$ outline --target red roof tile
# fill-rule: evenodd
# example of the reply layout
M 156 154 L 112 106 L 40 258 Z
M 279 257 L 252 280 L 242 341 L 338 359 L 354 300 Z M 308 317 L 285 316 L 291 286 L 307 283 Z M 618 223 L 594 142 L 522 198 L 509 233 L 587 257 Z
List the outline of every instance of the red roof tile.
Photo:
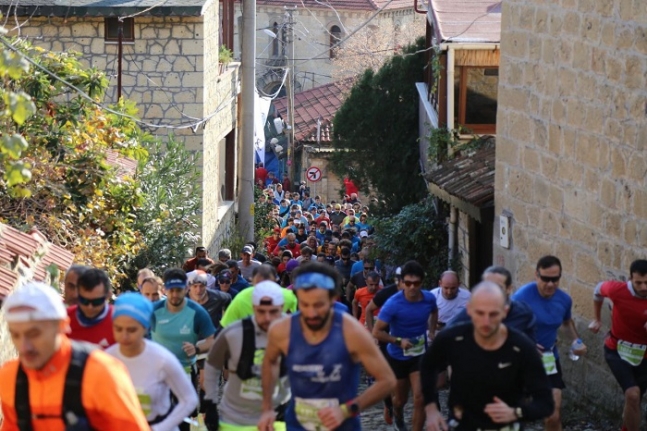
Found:
M 56 265 L 61 273 L 64 273 L 72 264 L 75 256 L 70 252 L 56 245 L 50 244 L 47 253 L 39 263 L 36 269 L 34 276 L 34 280 L 44 281 L 46 277 L 46 268 L 52 263 Z
M 18 274 L 8 269 L 0 267 L 0 300 L 7 296 L 16 286 L 19 278 Z
M 0 239 L 2 239 L 6 246 L 7 250 L 15 255 L 31 258 L 41 246 L 41 244 L 39 240 L 29 235 L 19 231 L 7 225 L 2 225 L 0 232 Z
M 112 166 L 116 168 L 119 176 L 125 176 L 134 177 L 137 167 L 137 161 L 123 156 L 116 151 L 111 149 L 106 151 L 106 161 Z
M 344 93 L 351 87 L 353 80 L 348 79 L 317 87 L 294 95 L 295 112 L 295 140 L 298 142 L 311 142 L 316 141 L 317 121 L 321 120 L 321 142 L 330 142 L 331 136 L 332 121 L 336 113 L 341 106 L 344 100 Z M 275 99 L 273 103 L 282 118 L 287 119 L 287 114 L 288 102 L 286 97 Z
M 279 7 L 288 6 L 296 6 L 297 8 L 322 9 L 320 8 L 329 9 L 331 7 L 337 10 L 356 10 L 375 11 L 386 5 L 385 10 L 413 8 L 413 0 L 394 0 L 390 2 L 387 0 L 327 0 L 323 1 L 305 0 L 257 0 L 257 5 L 262 6 L 275 6 Z
M 437 40 L 441 42 L 480 43 L 499 43 L 501 39 L 501 0 L 429 0 L 431 13 L 436 24 L 435 29 Z

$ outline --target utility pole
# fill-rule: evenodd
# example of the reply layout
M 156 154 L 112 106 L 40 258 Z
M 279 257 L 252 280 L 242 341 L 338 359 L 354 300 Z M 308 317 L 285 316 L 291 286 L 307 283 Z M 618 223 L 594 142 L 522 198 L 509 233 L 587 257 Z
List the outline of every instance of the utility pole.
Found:
M 288 167 L 288 175 L 293 184 L 296 184 L 294 169 L 295 162 L 294 158 L 295 136 L 294 103 L 295 81 L 295 33 L 294 28 L 293 13 L 296 9 L 296 6 L 292 8 L 285 7 L 289 19 L 288 24 L 290 32 L 290 47 L 291 53 L 290 57 L 289 74 L 287 81 L 288 111 L 290 126 L 288 137 L 288 149 L 287 153 Z
M 253 214 L 254 196 L 254 130 L 255 98 L 256 22 L 256 0 L 243 0 L 242 56 L 241 96 L 242 106 L 242 123 L 239 128 L 242 132 L 242 143 L 240 169 L 240 190 L 238 211 L 239 215 L 239 226 L 243 237 L 248 241 L 254 241 L 254 218 Z
M 119 17 L 118 20 L 118 72 L 117 95 L 117 102 L 119 102 L 122 96 L 122 68 L 123 46 L 123 18 Z

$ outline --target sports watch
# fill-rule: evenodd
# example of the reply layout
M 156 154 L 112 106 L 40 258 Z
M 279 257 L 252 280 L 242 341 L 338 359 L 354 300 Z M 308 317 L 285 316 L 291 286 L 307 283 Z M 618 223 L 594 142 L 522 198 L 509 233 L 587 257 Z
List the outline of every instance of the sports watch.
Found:
M 518 420 L 523 418 L 523 414 L 522 409 L 521 407 L 516 407 L 514 410 L 514 414 Z
M 359 406 L 355 400 L 351 400 L 340 406 L 340 408 L 345 418 L 354 418 L 358 416 L 359 416 L 360 410 L 359 411 Z

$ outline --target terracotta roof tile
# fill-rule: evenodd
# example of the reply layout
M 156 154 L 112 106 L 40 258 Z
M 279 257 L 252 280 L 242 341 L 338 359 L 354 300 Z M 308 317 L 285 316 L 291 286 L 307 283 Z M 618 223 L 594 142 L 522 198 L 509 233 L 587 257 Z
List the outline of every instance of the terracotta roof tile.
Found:
M 46 254 L 39 263 L 34 274 L 34 279 L 42 281 L 47 277 L 46 269 L 50 264 L 54 263 L 63 274 L 72 264 L 75 256 L 70 252 L 60 247 L 53 244 L 50 244 Z
M 7 225 L 2 225 L 0 232 L 0 237 L 6 245 L 6 249 L 14 256 L 20 256 L 28 258 L 31 258 L 40 247 L 41 249 L 41 244 L 39 240 L 30 235 L 29 235 Z
M 17 285 L 19 278 L 18 274 L 6 268 L 0 267 L 0 300 L 6 297 Z
M 321 119 L 321 142 L 330 142 L 331 136 L 332 121 L 336 113 L 343 103 L 344 98 L 343 94 L 351 87 L 353 81 L 348 79 L 324 85 L 294 95 L 295 108 L 295 140 L 298 142 L 311 142 L 316 140 L 317 121 Z M 282 118 L 287 119 L 287 114 L 288 102 L 286 97 L 275 99 L 273 103 Z
M 122 177 L 125 176 L 134 177 L 137 169 L 138 164 L 136 160 L 125 157 L 120 154 L 114 150 L 110 149 L 106 151 L 106 160 L 109 164 L 117 169 L 118 175 Z
M 439 42 L 486 43 L 498 43 L 501 39 L 501 0 L 429 0 L 431 5 L 431 13 L 436 24 L 435 28 L 436 36 Z

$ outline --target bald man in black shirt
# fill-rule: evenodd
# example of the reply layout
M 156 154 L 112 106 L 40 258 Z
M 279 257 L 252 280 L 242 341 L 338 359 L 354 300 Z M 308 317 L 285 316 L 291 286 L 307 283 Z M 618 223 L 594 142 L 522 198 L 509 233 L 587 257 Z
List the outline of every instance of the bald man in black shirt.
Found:
M 501 323 L 507 312 L 506 298 L 499 286 L 486 280 L 475 287 L 467 309 L 472 321 L 447 328 L 440 332 L 421 360 L 421 377 L 427 417 L 426 431 L 448 431 L 447 423 L 440 413 L 436 383 L 438 374 L 451 365 L 452 371 L 449 400 L 450 423 L 456 431 L 495 430 L 519 430 L 519 422 L 537 420 L 550 416 L 554 407 L 551 389 L 539 355 L 533 343 L 523 334 Z

